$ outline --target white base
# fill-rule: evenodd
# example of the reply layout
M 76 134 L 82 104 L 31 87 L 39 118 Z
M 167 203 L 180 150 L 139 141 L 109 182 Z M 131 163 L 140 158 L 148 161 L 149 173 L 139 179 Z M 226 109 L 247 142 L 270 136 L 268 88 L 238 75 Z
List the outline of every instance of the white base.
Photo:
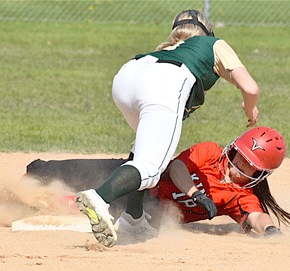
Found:
M 72 216 L 34 216 L 36 217 L 31 217 L 16 221 L 12 222 L 12 231 L 24 231 L 55 230 L 68 230 L 82 232 L 92 232 L 91 226 L 88 217 Z

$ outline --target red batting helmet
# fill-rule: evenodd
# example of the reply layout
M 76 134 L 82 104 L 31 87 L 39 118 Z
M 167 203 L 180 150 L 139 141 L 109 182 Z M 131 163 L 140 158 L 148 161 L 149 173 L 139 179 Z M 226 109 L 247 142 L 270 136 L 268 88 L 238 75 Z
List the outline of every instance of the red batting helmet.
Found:
M 222 154 L 221 159 L 224 155 L 228 158 L 228 162 L 232 164 L 231 158 L 229 156 L 230 151 L 234 149 L 242 155 L 252 167 L 254 167 L 260 173 L 258 177 L 246 176 L 253 180 L 248 184 L 243 187 L 246 188 L 253 187 L 265 178 L 271 174 L 274 170 L 280 166 L 286 154 L 286 144 L 284 139 L 281 134 L 277 131 L 268 127 L 261 127 L 256 127 L 249 130 L 226 146 Z
M 281 134 L 275 130 L 268 127 L 256 127 L 251 129 L 246 132 L 241 136 L 235 140 L 233 144 L 235 149 L 248 161 L 250 165 L 254 166 L 257 170 L 273 170 L 279 167 L 285 157 L 286 153 L 286 144 Z

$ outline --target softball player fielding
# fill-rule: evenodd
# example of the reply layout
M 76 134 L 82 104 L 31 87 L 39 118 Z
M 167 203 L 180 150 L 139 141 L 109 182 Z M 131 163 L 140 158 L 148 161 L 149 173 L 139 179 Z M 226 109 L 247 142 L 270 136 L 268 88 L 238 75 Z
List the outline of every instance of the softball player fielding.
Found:
M 134 155 L 132 160 L 127 162 L 116 170 L 101 187 L 81 192 L 76 195 L 76 202 L 81 211 L 89 217 L 96 239 L 106 246 L 113 246 L 117 239 L 108 211 L 109 204 L 118 198 L 138 190 L 142 190 L 156 186 L 162 173 L 166 168 L 174 154 L 180 138 L 182 126 L 182 121 L 203 104 L 205 92 L 211 88 L 220 76 L 224 78 L 236 86 L 241 90 L 243 98 L 242 105 L 249 122 L 248 127 L 255 125 L 258 120 L 258 110 L 256 106 L 258 101 L 259 91 L 258 87 L 231 47 L 223 40 L 215 37 L 212 26 L 205 16 L 197 10 L 187 10 L 181 12 L 175 17 L 169 42 L 164 43 L 158 46 L 156 51 L 138 55 L 123 66 L 115 77 L 113 83 L 113 97 L 116 104 L 123 114 L 130 127 L 137 133 L 132 151 Z M 202 197 L 200 204 L 213 216 L 216 210 L 213 201 Z

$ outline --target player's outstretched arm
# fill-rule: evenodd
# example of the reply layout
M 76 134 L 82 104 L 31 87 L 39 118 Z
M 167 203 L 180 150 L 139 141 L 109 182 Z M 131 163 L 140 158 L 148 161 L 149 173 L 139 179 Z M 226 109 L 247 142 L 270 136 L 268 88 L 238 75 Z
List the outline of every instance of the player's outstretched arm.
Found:
M 243 96 L 243 102 L 242 106 L 248 119 L 249 125 L 248 123 L 247 127 L 251 127 L 255 125 L 257 123 L 259 115 L 259 112 L 257 108 L 257 105 L 259 97 L 259 89 L 257 84 L 254 79 L 250 75 L 245 67 L 238 67 L 234 69 L 233 69 L 231 73 L 233 79 L 236 83 L 241 91 Z
M 280 235 L 282 234 L 280 230 L 277 228 L 275 226 L 271 218 L 268 214 L 264 213 L 256 212 L 254 212 L 248 215 L 248 221 L 251 226 L 256 232 L 260 234 L 264 234 L 266 236 L 276 235 Z

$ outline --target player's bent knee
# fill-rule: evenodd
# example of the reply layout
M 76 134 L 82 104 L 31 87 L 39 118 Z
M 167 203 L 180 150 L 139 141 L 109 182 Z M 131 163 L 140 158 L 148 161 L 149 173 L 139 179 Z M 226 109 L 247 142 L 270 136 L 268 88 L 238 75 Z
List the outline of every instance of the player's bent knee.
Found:
M 140 173 L 141 177 L 141 185 L 139 189 L 137 190 L 141 190 L 155 187 L 157 184 L 160 178 L 161 173 L 160 169 L 150 162 L 144 161 L 139 161 L 133 160 L 135 161 L 129 161 L 124 164 L 129 165 L 130 165 L 136 168 L 137 168 Z

